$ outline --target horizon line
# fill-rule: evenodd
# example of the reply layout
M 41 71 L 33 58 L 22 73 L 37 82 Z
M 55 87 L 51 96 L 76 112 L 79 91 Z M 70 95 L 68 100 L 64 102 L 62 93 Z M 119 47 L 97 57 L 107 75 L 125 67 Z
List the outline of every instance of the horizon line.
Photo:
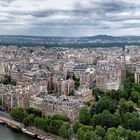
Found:
M 7 35 L 9 34 L 5 35 L 0 34 L 0 36 L 17 36 L 30 37 L 54 37 L 67 38 L 78 38 L 82 37 L 80 38 L 85 37 L 89 37 L 102 36 L 118 37 L 140 37 L 140 35 L 117 35 L 103 34 L 90 35 L 80 36 L 63 36 L 59 35 L 61 36 L 49 35 L 32 35 L 18 34 L 11 34 Z

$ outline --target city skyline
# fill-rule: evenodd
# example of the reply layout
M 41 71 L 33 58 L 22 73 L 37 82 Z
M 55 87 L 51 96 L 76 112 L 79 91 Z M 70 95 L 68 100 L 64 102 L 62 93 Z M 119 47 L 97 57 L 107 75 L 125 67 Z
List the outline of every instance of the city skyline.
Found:
M 122 0 L 108 0 L 104 1 L 100 0 L 72 0 L 68 1 L 62 0 L 15 0 L 0 0 L 0 24 L 1 28 L 0 35 L 24 35 L 47 36 L 89 36 L 101 34 L 111 35 L 115 36 L 134 35 L 140 35 L 138 32 L 140 32 L 140 1 Z

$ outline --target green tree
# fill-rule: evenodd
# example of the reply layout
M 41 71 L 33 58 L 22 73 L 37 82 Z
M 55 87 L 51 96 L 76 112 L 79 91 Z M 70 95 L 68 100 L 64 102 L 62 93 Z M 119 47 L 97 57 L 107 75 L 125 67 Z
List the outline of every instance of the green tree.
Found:
M 16 86 L 16 81 L 12 79 L 11 80 L 11 76 L 7 74 L 5 75 L 4 76 L 4 77 L 2 81 L 0 81 L 0 83 L 1 83 L 5 85 L 11 84 L 12 85 Z
M 129 95 L 126 90 L 122 89 L 118 90 L 118 91 L 120 95 L 120 98 L 123 98 L 128 99 L 129 97 Z
M 84 136 L 83 139 L 84 140 L 100 140 L 100 136 L 99 138 L 96 133 L 92 131 L 87 131 Z
M 119 100 L 120 98 L 120 96 L 119 91 L 113 90 L 110 91 L 105 94 L 107 95 L 113 99 L 114 100 Z
M 119 110 L 121 114 L 128 112 L 133 112 L 134 110 L 133 106 L 133 102 L 132 101 L 128 101 L 122 98 L 119 103 Z
M 118 135 L 115 128 L 109 128 L 107 131 L 107 132 L 106 136 L 107 140 L 121 140 L 120 136 Z
M 46 123 L 45 119 L 38 117 L 37 116 L 34 120 L 34 125 L 39 129 L 45 130 L 43 129 L 45 129 L 45 125 Z
M 112 124 L 113 127 L 118 127 L 121 123 L 121 116 L 119 112 L 120 111 L 116 111 L 113 115 L 112 118 L 113 116 L 112 120 L 113 118 L 112 122 L 113 126 Z
M 53 116 L 52 119 L 55 120 L 56 120 L 69 121 L 69 118 L 65 115 L 59 114 L 57 114 Z
M 103 120 L 102 115 L 100 112 L 99 114 L 93 115 L 92 122 L 92 124 L 94 128 L 98 125 L 102 125 L 103 127 L 102 120 Z
M 0 106 L 2 106 L 2 99 L 0 99 Z
M 106 110 L 110 107 L 110 103 L 111 99 L 109 97 L 105 96 L 101 98 L 97 103 L 95 109 L 96 107 L 96 113 L 100 113 L 104 111 L 102 110 Z
M 120 136 L 124 138 L 128 137 L 127 136 L 127 130 L 122 127 L 123 126 L 118 126 L 117 130 L 116 128 L 116 133 Z
M 138 132 L 134 131 L 127 130 L 128 139 L 131 140 L 140 140 L 137 138 L 139 138 L 137 133 Z
M 26 114 L 26 112 L 23 108 L 19 107 L 15 108 L 13 108 L 10 113 L 11 113 L 11 116 L 19 121 L 23 122 L 23 120 Z
M 78 140 L 82 140 L 84 138 L 85 132 L 82 128 L 79 128 L 77 134 L 76 133 L 76 137 Z
M 101 126 L 96 126 L 95 131 L 97 135 L 103 138 L 104 138 L 106 134 L 106 130 Z
M 132 91 L 136 91 L 140 93 L 140 84 L 138 84 L 134 83 L 132 89 Z
M 113 116 L 108 110 L 104 110 L 102 114 L 102 121 L 101 119 L 102 124 L 101 125 L 106 128 L 112 127 L 114 125 L 113 122 Z
M 75 82 L 76 81 L 76 77 L 74 73 L 73 72 L 72 78 Z
M 88 132 L 92 132 L 94 130 L 92 126 L 81 125 L 81 126 L 78 130 L 76 136 L 76 138 L 79 140 L 86 139 L 90 136 L 86 136 L 87 131 Z M 92 139 L 91 136 L 90 139 Z
M 74 90 L 71 90 L 68 96 L 74 96 L 75 94 Z
M 98 98 L 104 95 L 104 91 L 101 90 L 97 88 L 93 88 L 92 90 L 92 94 L 95 98 L 96 102 L 97 101 L 100 99 Z
M 77 120 L 73 122 L 72 127 L 72 131 L 76 134 L 78 130 L 81 126 L 80 122 L 78 121 L 80 120 Z
M 25 126 L 28 126 L 33 124 L 35 116 L 34 114 L 30 114 L 30 115 L 27 114 L 25 118 L 24 116 L 23 122 Z
M 55 134 L 59 134 L 59 130 L 63 124 L 63 121 L 61 120 L 51 120 L 50 125 L 48 129 L 49 132 Z
M 28 114 L 34 114 L 37 118 L 37 116 L 41 117 L 42 115 L 42 111 L 38 109 L 33 108 L 29 107 L 31 108 L 27 108 L 26 111 Z
M 62 124 L 59 131 L 59 135 L 64 138 L 67 139 L 69 139 L 70 135 L 70 126 L 69 122 L 64 122 L 63 125 Z
M 11 85 L 12 85 L 16 86 L 16 80 L 11 79 Z
M 108 110 L 113 114 L 116 110 L 118 106 L 117 103 L 117 101 L 115 100 L 111 100 L 109 106 Z
M 140 130 L 140 116 L 135 112 L 132 113 L 128 112 L 125 114 L 124 113 L 123 121 L 124 127 L 128 129 L 135 130 L 137 131 Z
M 91 118 L 89 110 L 86 108 L 82 108 L 80 111 L 79 115 L 79 119 L 80 123 L 84 124 L 85 125 L 86 125 L 90 124 L 91 120 Z
M 77 90 L 80 85 L 80 78 L 76 78 L 75 83 L 75 90 L 76 88 Z
M 92 117 L 94 114 L 96 114 L 96 108 L 94 107 L 96 107 L 95 103 L 93 103 L 90 108 L 90 113 Z
M 81 127 L 85 132 L 88 131 L 93 131 L 94 130 L 92 126 L 86 125 L 81 125 Z
M 137 103 L 140 98 L 140 96 L 139 92 L 135 91 L 131 93 L 131 100 L 136 103 Z
M 131 91 L 134 84 L 134 73 L 128 72 L 127 70 L 126 75 L 126 79 L 124 81 L 124 90 L 128 93 L 129 93 L 130 96 L 131 92 Z

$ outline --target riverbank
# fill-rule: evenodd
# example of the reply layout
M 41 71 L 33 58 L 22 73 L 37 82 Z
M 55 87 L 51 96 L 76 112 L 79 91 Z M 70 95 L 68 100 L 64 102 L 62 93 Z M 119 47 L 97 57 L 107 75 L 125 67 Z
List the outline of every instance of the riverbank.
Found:
M 0 124 L 4 124 L 5 126 L 15 130 L 20 131 L 24 133 L 33 137 L 35 137 L 39 139 L 46 140 L 62 140 L 62 138 L 53 134 L 48 133 L 38 129 L 34 127 L 29 127 L 25 128 L 23 124 L 16 121 L 11 118 L 4 116 L 0 116 Z
M 40 140 L 41 138 L 45 138 L 43 140 L 62 140 L 62 138 L 58 136 L 50 133 L 47 133 L 48 132 L 43 131 L 34 127 L 27 127 L 26 129 L 29 131 L 36 134 L 38 136 L 38 139 L 40 137 Z M 46 139 L 45 139 L 46 138 Z
M 0 123 L 0 140 L 39 140 L 39 139 L 32 137 L 23 133 L 19 131 L 15 130 L 9 128 L 4 125 L 1 125 Z

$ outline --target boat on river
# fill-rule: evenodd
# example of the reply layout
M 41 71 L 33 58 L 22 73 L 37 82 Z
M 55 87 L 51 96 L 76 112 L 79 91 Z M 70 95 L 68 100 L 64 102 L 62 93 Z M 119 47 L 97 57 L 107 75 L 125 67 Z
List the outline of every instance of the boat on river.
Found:
M 45 140 L 46 138 L 46 136 L 38 135 L 37 138 L 41 140 Z
M 4 121 L 0 120 L 0 124 L 4 124 Z
M 31 132 L 24 128 L 22 128 L 22 132 L 31 136 L 36 137 L 36 134 Z

